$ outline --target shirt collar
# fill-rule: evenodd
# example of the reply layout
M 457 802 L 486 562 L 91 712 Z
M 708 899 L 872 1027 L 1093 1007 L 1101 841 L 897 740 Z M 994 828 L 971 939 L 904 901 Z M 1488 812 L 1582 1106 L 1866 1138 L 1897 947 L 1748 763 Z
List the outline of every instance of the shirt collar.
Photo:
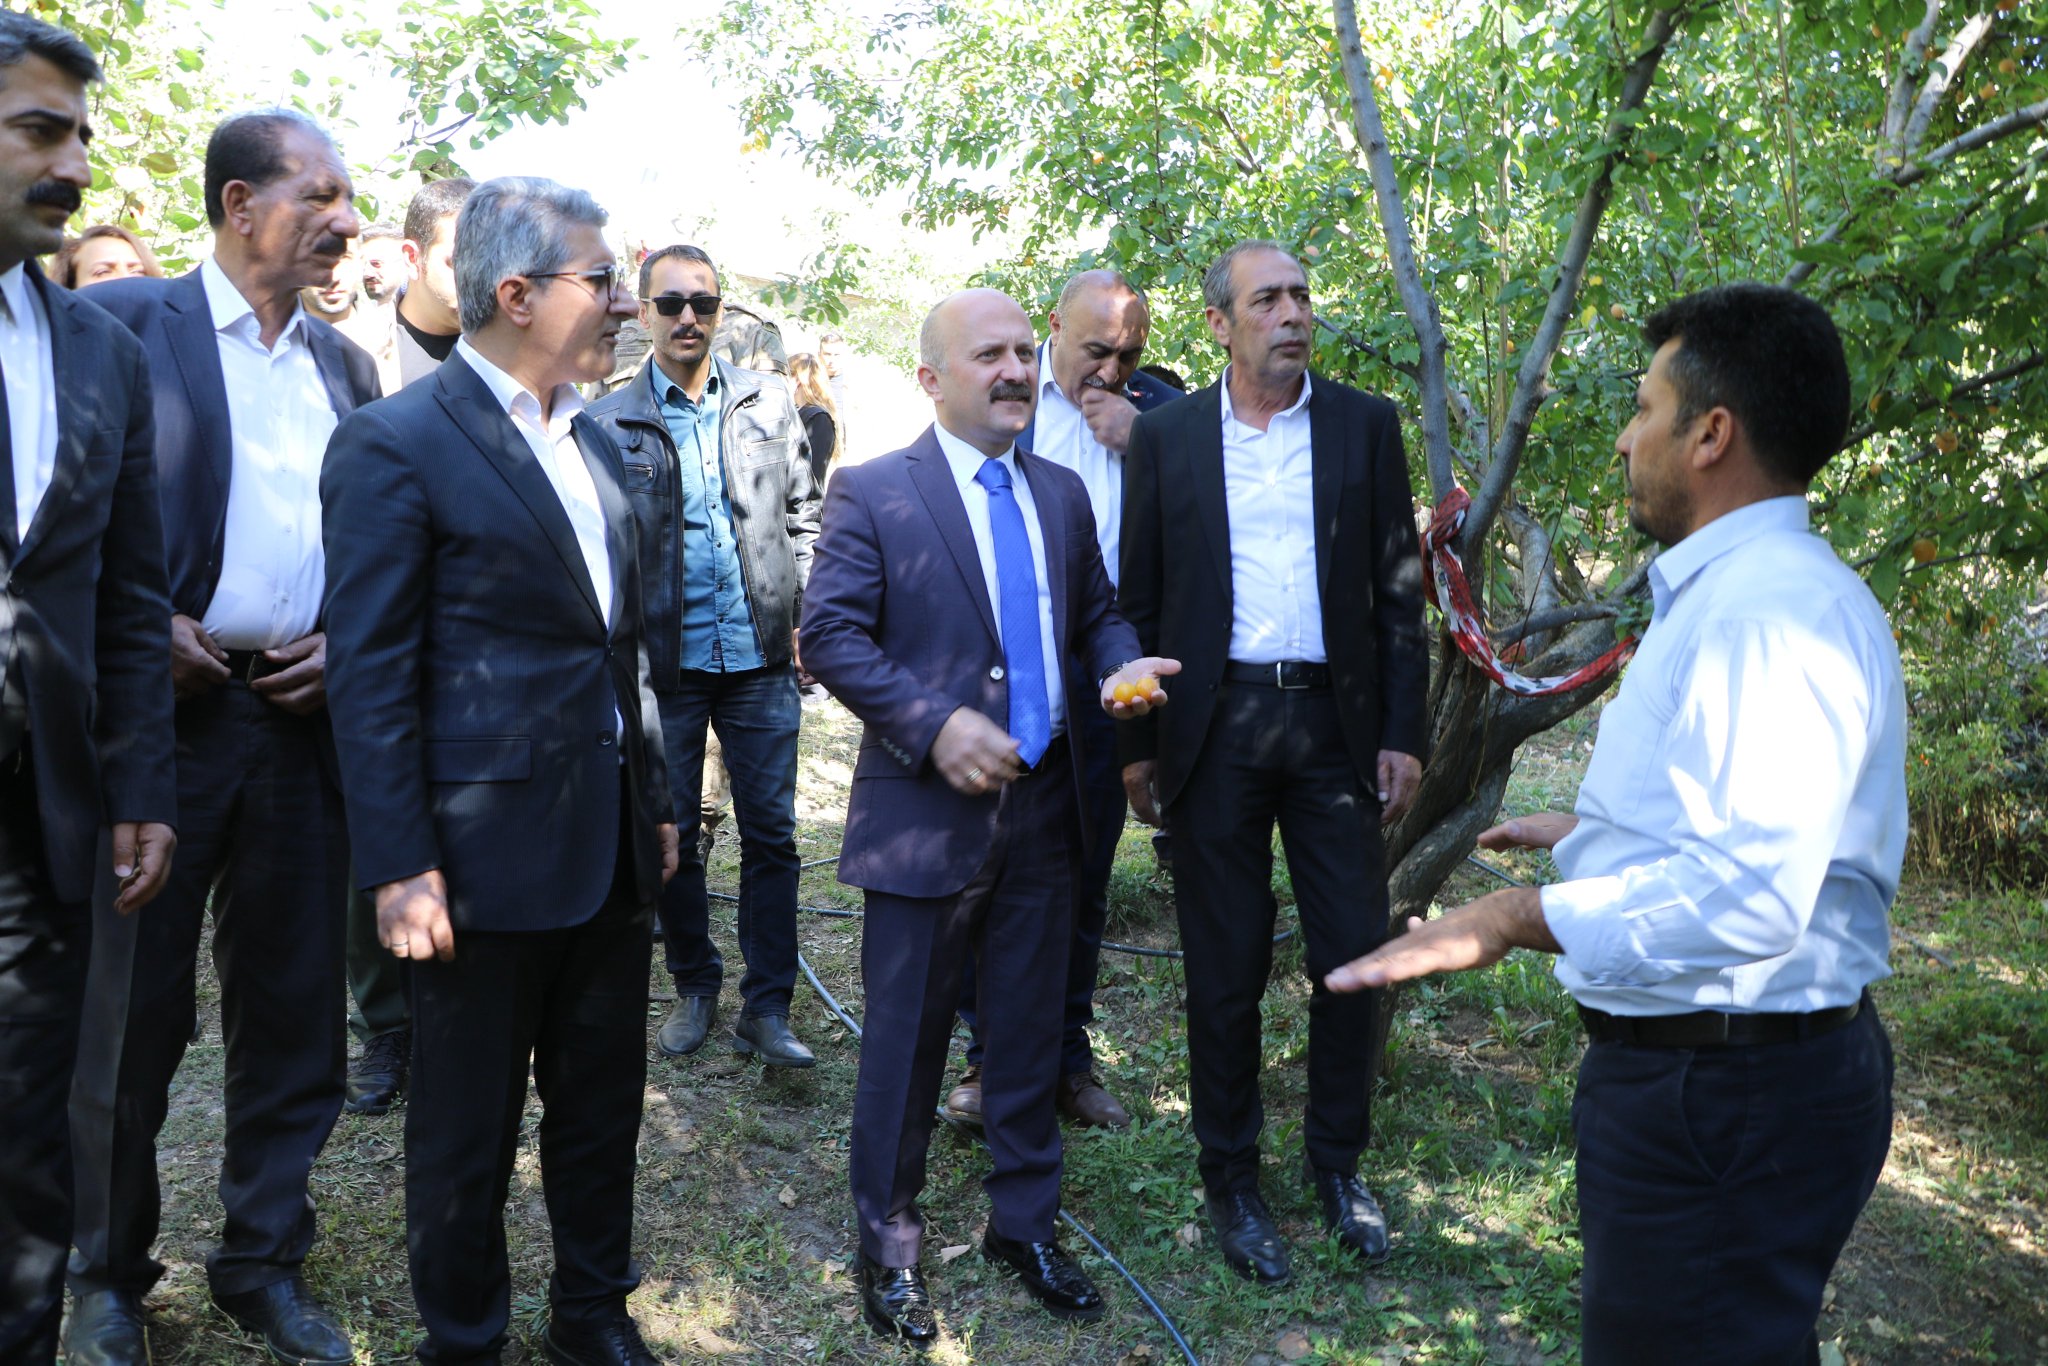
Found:
M 0 274 L 0 300 L 4 300 L 6 308 L 18 326 L 31 322 L 32 316 L 28 282 L 24 263 L 18 263 L 13 267 Z
M 958 485 L 963 488 L 974 480 L 977 472 L 989 457 L 982 452 L 949 431 L 941 424 L 935 422 L 933 429 Z M 998 457 L 1014 480 L 1017 475 L 1014 443 Z
M 210 257 L 201 262 L 199 270 L 215 332 L 226 332 L 246 318 L 254 318 L 253 306 L 219 266 L 214 258 Z M 295 302 L 293 313 L 280 336 L 280 340 L 301 330 L 306 320 L 303 305 Z
M 1054 396 L 1059 398 L 1070 406 L 1077 407 L 1073 400 L 1067 397 L 1059 387 L 1053 373 L 1050 361 L 1050 343 L 1041 343 L 1038 353 L 1038 360 L 1040 379 L 1038 390 L 1039 399 L 1041 403 L 1049 396 Z
M 1661 615 L 1686 585 L 1716 560 L 1767 534 L 1808 531 L 1809 511 L 1805 496 L 1789 495 L 1761 500 L 1730 510 L 1661 552 L 1652 564 L 1649 573 L 1656 613 Z
M 472 346 L 465 334 L 456 344 L 456 350 L 484 382 L 505 412 L 516 418 L 523 418 L 536 428 L 540 426 L 540 410 L 537 398 L 516 379 L 488 359 Z M 550 418 L 546 427 L 551 436 L 559 437 L 574 417 L 582 412 L 585 405 L 581 394 L 570 384 L 556 385 L 551 397 Z
M 650 355 L 646 367 L 656 404 L 693 408 L 705 407 L 721 394 L 720 378 L 716 360 L 712 363 L 702 399 L 693 401 L 662 369 Z
M 1227 363 L 1220 382 L 1222 420 L 1226 425 L 1235 419 L 1229 384 L 1233 368 Z M 1302 387 L 1296 401 L 1287 408 L 1275 414 L 1276 418 L 1285 417 L 1303 410 L 1309 401 L 1312 388 L 1312 378 L 1305 369 L 1302 378 Z

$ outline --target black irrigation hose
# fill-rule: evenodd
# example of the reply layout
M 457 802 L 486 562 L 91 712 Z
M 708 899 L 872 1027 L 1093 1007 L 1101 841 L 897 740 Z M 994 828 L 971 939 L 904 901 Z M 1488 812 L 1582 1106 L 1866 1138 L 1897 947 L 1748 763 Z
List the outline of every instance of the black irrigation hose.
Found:
M 1512 886 L 1525 888 L 1534 885 L 1511 874 L 1499 867 L 1482 860 L 1475 854 L 1468 854 L 1464 861 Z
M 1201 1366 L 1199 1358 L 1163 1308 L 1136 1277 L 1086 1226 L 1063 1207 L 1058 1210 L 1058 1217 L 1081 1236 L 1095 1253 L 1111 1266 L 1132 1289 L 1141 1302 L 1163 1327 L 1190 1366 Z M 832 1013 L 848 1028 L 857 1040 L 862 1037 L 862 1027 L 825 986 L 808 960 L 799 952 L 797 959 L 798 966 L 818 996 Z M 985 1144 L 985 1140 L 940 1108 L 938 1117 L 961 1132 L 969 1134 Z

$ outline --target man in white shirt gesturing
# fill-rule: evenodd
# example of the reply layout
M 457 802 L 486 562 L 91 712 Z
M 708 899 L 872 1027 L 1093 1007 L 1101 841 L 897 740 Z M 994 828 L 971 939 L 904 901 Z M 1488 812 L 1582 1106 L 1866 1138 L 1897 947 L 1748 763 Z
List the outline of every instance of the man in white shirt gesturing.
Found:
M 1884 1162 L 1890 1138 L 1892 1051 L 1865 988 L 1887 974 L 1888 920 L 1907 837 L 1903 680 L 1889 624 L 1870 591 L 1807 526 L 1806 486 L 1843 441 L 1851 388 L 1839 337 L 1821 306 L 1783 288 L 1740 283 L 1688 296 L 1651 316 L 1644 333 L 1656 352 L 1618 446 L 1628 463 L 1631 523 L 1667 547 L 1650 570 L 1654 616 L 1623 685 L 1606 709 L 1575 812 L 1512 819 L 1479 836 L 1485 848 L 1552 848 L 1563 882 L 1496 893 L 1425 924 L 1328 976 L 1338 992 L 1495 963 L 1515 946 L 1559 954 L 1558 978 L 1577 1000 L 1590 1037 L 1574 1109 L 1584 1256 L 1583 1361 L 1811 1363 L 1824 1285 Z

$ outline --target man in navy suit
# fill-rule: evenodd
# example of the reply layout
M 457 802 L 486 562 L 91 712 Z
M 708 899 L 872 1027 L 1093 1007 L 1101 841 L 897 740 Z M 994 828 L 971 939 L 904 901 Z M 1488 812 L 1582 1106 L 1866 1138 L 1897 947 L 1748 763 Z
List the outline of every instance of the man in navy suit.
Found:
M 1049 316 L 1049 339 L 1040 347 L 1036 410 L 1017 443 L 1038 457 L 1076 472 L 1087 490 L 1105 568 L 1114 588 L 1118 565 L 1125 451 L 1136 415 L 1179 396 L 1162 382 L 1136 373 L 1149 335 L 1149 308 L 1143 296 L 1113 270 L 1089 270 L 1069 278 Z M 1090 709 L 1077 722 L 1087 728 L 1089 854 L 1076 876 L 1073 938 L 1067 975 L 1060 1079 L 1055 1098 L 1060 1113 L 1085 1126 L 1123 1129 L 1130 1114 L 1098 1078 L 1088 1035 L 1107 911 L 1108 884 L 1127 810 L 1113 721 Z M 976 1124 L 980 1121 L 982 1048 L 974 1007 L 976 980 L 971 962 L 963 982 L 960 1014 L 972 1033 L 967 1072 L 946 1099 L 947 1114 Z
M 1055 1104 L 1076 864 L 1086 843 L 1086 731 L 1072 720 L 1084 706 L 1137 716 L 1165 698 L 1155 688 L 1128 705 L 1112 701 L 1115 685 L 1177 672 L 1174 661 L 1139 658 L 1136 635 L 1116 611 L 1085 489 L 1075 474 L 1016 449 L 1015 438 L 1032 417 L 1037 377 L 1036 337 L 1022 308 L 996 291 L 974 289 L 940 303 L 922 327 L 918 381 L 935 402 L 937 422 L 911 447 L 844 470 L 832 480 L 805 603 L 801 652 L 812 674 L 866 723 L 849 802 L 838 875 L 866 891 L 862 973 L 867 1013 L 852 1126 L 850 1180 L 860 1226 L 862 1305 L 871 1327 L 927 1343 L 938 1330 L 918 1261 L 924 1221 L 917 1207 L 950 1025 L 970 952 L 999 989 L 983 992 L 978 1013 L 984 1039 L 983 1114 L 995 1167 L 985 1183 L 993 1207 L 983 1255 L 1014 1269 L 1032 1295 L 1061 1317 L 1099 1318 L 1102 1295 L 1055 1243 L 1062 1147 Z
M 140 346 L 100 309 L 45 279 L 32 258 L 56 248 L 89 183 L 87 87 L 101 78 L 96 61 L 78 38 L 25 15 L 0 10 L 0 472 L 0 803 L 0 1362 L 50 1363 L 56 1354 L 64 1259 L 72 1222 L 67 1112 L 92 927 L 88 901 L 101 826 L 112 824 L 111 870 L 122 884 L 114 909 L 131 912 L 161 889 L 174 845 L 167 601 L 152 458 L 150 390 Z
M 606 216 L 588 195 L 541 179 L 503 178 L 478 186 L 461 211 L 455 267 L 464 337 L 434 375 L 351 417 L 335 432 L 321 480 L 330 573 L 332 703 L 358 883 L 374 897 L 383 945 L 412 968 L 413 1065 L 406 1131 L 406 1217 L 413 1296 L 426 1330 L 422 1361 L 495 1361 L 505 1341 L 511 1297 L 503 1214 L 531 1072 L 545 1107 L 538 1139 L 556 1260 L 543 1350 L 552 1363 L 633 1366 L 653 1361 L 624 1305 L 639 1276 L 630 1255 L 635 1161 L 645 1074 L 645 1011 L 654 902 L 678 855 L 642 618 L 638 547 L 617 446 L 583 410 L 575 386 L 610 373 L 619 326 L 638 311 L 601 232 Z
M 379 393 L 374 360 L 300 307 L 299 289 L 328 282 L 359 225 L 349 176 L 327 134 L 302 114 L 276 110 L 232 117 L 213 131 L 205 156 L 205 199 L 215 254 L 180 279 L 135 278 L 96 287 L 92 297 L 140 339 L 154 388 L 155 460 L 168 563 L 180 856 L 154 913 L 97 938 L 75 1120 L 79 1191 L 67 1357 L 95 1365 L 148 1359 L 141 1300 L 165 1269 L 150 1255 L 160 1216 L 154 1140 L 166 1116 L 169 1085 L 194 1030 L 196 961 L 210 892 L 226 1058 L 222 1236 L 207 1263 L 215 1303 L 287 1361 L 342 1362 L 353 1355 L 346 1335 L 306 1289 L 300 1269 L 316 1233 L 308 1175 L 340 1110 L 345 1047 L 342 944 L 347 849 L 325 700 L 319 467 L 338 420 Z

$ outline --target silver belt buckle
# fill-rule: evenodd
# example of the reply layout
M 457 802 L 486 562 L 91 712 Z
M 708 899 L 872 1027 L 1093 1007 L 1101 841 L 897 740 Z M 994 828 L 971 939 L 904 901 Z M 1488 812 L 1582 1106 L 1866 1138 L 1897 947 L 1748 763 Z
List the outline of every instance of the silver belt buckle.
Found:
M 1300 682 L 1291 685 L 1285 682 L 1284 672 L 1286 665 L 1286 661 L 1277 661 L 1274 666 L 1275 672 L 1275 687 L 1282 690 L 1306 690 L 1310 685 L 1305 682 Z

